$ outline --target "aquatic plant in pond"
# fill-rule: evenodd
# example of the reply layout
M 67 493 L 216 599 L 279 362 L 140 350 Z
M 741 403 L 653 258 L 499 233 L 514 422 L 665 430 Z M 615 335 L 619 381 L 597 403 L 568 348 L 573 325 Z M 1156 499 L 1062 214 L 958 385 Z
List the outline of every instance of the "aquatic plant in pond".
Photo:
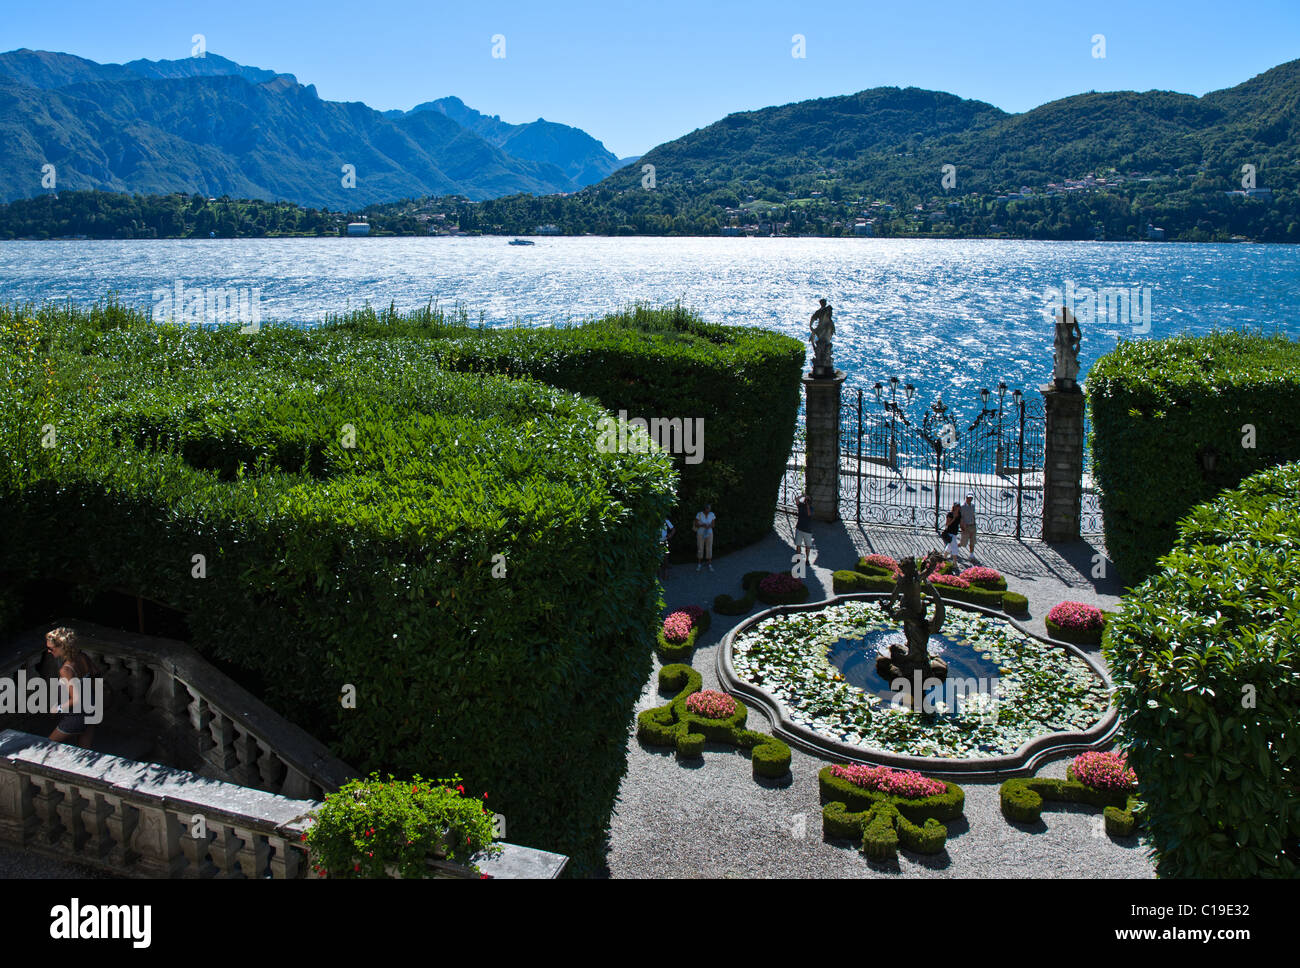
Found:
M 1109 697 L 1104 681 L 1078 656 L 1028 635 L 1004 620 L 957 608 L 949 610 L 943 637 L 998 672 L 996 686 L 982 701 L 940 705 L 937 712 L 915 711 L 851 683 L 830 660 L 833 649 L 880 638 L 882 633 L 902 633 L 876 602 L 851 600 L 821 609 L 771 617 L 735 637 L 730 661 L 738 677 L 760 687 L 781 702 L 792 722 L 843 743 L 907 755 L 964 758 L 985 758 L 1012 754 L 1031 739 L 1050 733 L 1086 731 L 1105 716 Z M 995 703 L 995 715 L 989 715 L 988 703 Z

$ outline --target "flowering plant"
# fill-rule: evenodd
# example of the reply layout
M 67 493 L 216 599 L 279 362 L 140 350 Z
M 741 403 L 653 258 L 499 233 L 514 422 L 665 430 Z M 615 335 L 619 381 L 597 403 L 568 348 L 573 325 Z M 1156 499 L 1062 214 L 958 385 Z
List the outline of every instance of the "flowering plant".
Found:
M 933 574 L 929 577 L 929 581 L 933 584 L 962 589 L 970 588 L 971 584 L 964 576 L 959 576 L 948 574 Z
M 663 637 L 669 642 L 678 644 L 686 641 L 690 634 L 693 624 L 689 616 L 684 611 L 677 611 L 666 617 L 663 623 Z
M 859 764 L 831 766 L 832 775 L 868 790 L 916 799 L 941 794 L 947 791 L 947 785 L 941 781 L 926 777 L 914 771 L 896 770 L 888 767 Z
M 1062 628 L 1080 631 L 1090 631 L 1103 629 L 1104 619 L 1100 610 L 1094 606 L 1078 602 L 1066 601 L 1053 606 L 1047 615 L 1048 620 Z
M 890 571 L 896 578 L 901 576 L 901 571 L 900 567 L 895 559 L 889 556 L 880 554 L 873 554 L 862 557 L 862 564 L 868 566 L 872 566 Z
M 324 806 L 312 815 L 314 822 L 302 838 L 309 851 L 312 868 L 320 877 L 353 878 L 384 878 L 394 869 L 403 878 L 426 878 L 434 875 L 427 861 L 441 858 L 477 869 L 468 859 L 477 852 L 499 853 L 501 848 L 493 844 L 495 831 L 494 816 L 486 807 L 486 793 L 481 799 L 467 796 L 459 776 L 435 781 L 416 775 L 409 781 L 395 780 L 390 774 L 386 782 L 376 772 L 367 779 L 355 779 L 325 798 Z
M 1136 786 L 1137 780 L 1135 772 L 1127 766 L 1126 755 L 1121 752 L 1086 752 L 1076 757 L 1072 764 L 1073 775 L 1080 782 L 1089 787 L 1100 790 L 1127 790 Z
M 770 596 L 789 595 L 802 587 L 803 583 L 786 572 L 776 572 L 768 575 L 760 581 L 759 587 L 762 592 Z
M 963 571 L 960 576 L 970 584 L 986 588 L 997 588 L 1003 581 L 1003 575 L 994 569 L 984 566 L 971 566 Z
M 708 719 L 724 719 L 734 714 L 737 707 L 736 700 L 730 695 L 714 690 L 703 690 L 689 696 L 686 701 L 687 710 Z

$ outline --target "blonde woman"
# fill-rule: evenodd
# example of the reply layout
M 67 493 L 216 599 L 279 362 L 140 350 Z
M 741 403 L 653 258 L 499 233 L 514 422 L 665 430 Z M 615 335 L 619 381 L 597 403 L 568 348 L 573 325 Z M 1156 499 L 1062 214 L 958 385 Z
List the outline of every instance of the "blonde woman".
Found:
M 61 626 L 48 632 L 46 638 L 46 648 L 59 664 L 59 676 L 69 697 L 67 707 L 61 706 L 55 711 L 62 714 L 49 739 L 88 748 L 93 737 L 95 726 L 87 724 L 83 702 L 87 697 L 81 696 L 82 680 L 98 674 L 94 664 L 77 646 L 75 631 Z

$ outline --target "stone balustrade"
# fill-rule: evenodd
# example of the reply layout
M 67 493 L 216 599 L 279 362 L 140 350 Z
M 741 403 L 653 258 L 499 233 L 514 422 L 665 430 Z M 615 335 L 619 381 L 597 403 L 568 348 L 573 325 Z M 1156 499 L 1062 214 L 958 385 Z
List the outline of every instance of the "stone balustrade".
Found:
M 22 634 L 0 648 L 0 678 L 48 678 L 58 674 L 44 647 L 44 631 L 59 624 L 76 630 L 79 646 L 95 663 L 104 677 L 111 718 L 129 716 L 142 727 L 162 732 L 196 769 L 145 762 L 55 742 L 15 729 L 0 729 L 0 842 L 131 877 L 302 879 L 311 867 L 302 838 L 323 798 L 358 774 L 307 733 L 288 722 L 206 662 L 185 643 L 109 629 L 82 621 L 62 620 Z M 567 864 L 566 856 L 502 842 L 500 856 L 472 858 L 482 871 L 496 878 L 557 878 Z M 445 878 L 476 877 L 469 867 L 433 860 L 431 874 Z
M 30 677 L 58 675 L 44 649 L 44 632 L 59 624 L 76 630 L 79 647 L 95 662 L 105 680 L 109 716 L 118 719 L 127 714 L 178 750 L 194 773 L 294 799 L 320 799 L 358 774 L 330 753 L 325 746 L 266 706 L 216 669 L 184 642 L 109 629 L 85 621 L 64 620 L 21 634 L 0 650 L 0 678 L 15 677 L 21 668 Z
M 187 771 L 98 753 L 13 730 L 0 731 L 0 841 L 128 876 L 162 878 L 255 878 L 290 879 L 305 877 L 307 861 L 301 838 L 310 823 L 306 814 L 320 807 L 319 801 L 293 799 L 196 775 Z

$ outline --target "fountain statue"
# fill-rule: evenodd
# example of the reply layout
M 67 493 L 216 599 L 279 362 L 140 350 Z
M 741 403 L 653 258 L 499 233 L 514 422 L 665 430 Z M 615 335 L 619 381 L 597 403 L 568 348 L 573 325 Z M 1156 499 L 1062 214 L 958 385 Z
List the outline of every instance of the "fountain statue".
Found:
M 928 579 L 943 560 L 941 552 L 930 552 L 919 565 L 914 558 L 907 556 L 900 561 L 901 575 L 884 609 L 892 618 L 903 621 L 905 642 L 891 645 L 889 654 L 877 658 L 877 671 L 891 683 L 901 679 L 908 681 L 944 680 L 949 669 L 943 659 L 928 655 L 929 638 L 942 629 L 945 616 L 943 600 Z M 933 612 L 927 619 L 924 593 L 927 589 L 933 602 Z M 895 609 L 895 602 L 901 598 L 901 604 Z

